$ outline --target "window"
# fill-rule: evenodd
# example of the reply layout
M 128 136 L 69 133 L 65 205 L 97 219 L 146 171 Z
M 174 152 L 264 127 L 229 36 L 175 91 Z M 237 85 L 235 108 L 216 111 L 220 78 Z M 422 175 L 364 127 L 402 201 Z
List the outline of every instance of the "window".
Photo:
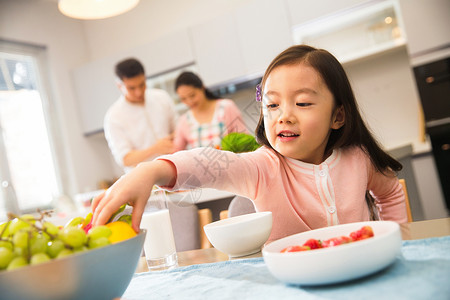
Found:
M 56 166 L 51 133 L 50 128 L 50 115 L 46 109 L 48 105 L 42 85 L 42 76 L 39 67 L 42 63 L 42 54 L 46 48 L 11 43 L 0 41 L 0 192 L 0 220 L 6 219 L 7 212 L 22 213 L 36 211 L 36 208 L 48 208 L 53 205 L 53 201 L 61 192 Z

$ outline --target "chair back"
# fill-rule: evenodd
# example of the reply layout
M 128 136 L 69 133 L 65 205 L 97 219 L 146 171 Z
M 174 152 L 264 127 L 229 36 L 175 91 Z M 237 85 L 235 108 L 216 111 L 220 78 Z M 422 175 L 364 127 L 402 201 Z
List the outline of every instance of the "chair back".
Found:
M 399 179 L 399 183 L 402 185 L 402 189 L 404 193 L 405 197 L 405 201 L 407 213 L 407 216 L 408 222 L 412 222 L 413 220 L 410 205 L 408 193 L 405 179 Z

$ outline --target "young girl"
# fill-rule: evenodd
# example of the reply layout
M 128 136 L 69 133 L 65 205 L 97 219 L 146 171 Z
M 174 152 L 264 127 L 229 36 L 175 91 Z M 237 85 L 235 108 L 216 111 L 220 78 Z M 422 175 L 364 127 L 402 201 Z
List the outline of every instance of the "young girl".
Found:
M 175 133 L 174 146 L 176 151 L 208 146 L 216 147 L 220 146 L 222 138 L 229 133 L 234 132 L 248 132 L 239 110 L 232 100 L 228 99 L 219 99 L 206 88 L 204 86 L 200 78 L 195 74 L 191 72 L 183 72 L 177 78 L 175 84 L 175 90 L 179 96 L 182 102 L 188 106 L 189 110 L 183 115 L 179 119 Z
M 338 224 L 370 220 L 370 205 L 365 199 L 367 190 L 373 197 L 380 219 L 402 223 L 407 221 L 404 195 L 395 173 L 401 169 L 401 164 L 380 149 L 361 118 L 349 81 L 340 63 L 329 52 L 302 45 L 289 48 L 276 57 L 265 72 L 257 98 L 262 104 L 260 120 L 256 130 L 257 137 L 263 146 L 254 152 L 239 154 L 207 148 L 200 148 L 161 157 L 154 161 L 140 164 L 134 171 L 122 178 L 108 191 L 93 201 L 94 225 L 104 224 L 111 214 L 126 202 L 134 206 L 132 221 L 134 229 L 138 230 L 141 216 L 153 185 L 157 184 L 173 190 L 181 188 L 207 187 L 225 190 L 253 199 L 258 211 L 273 211 L 273 227 L 270 240 L 312 229 Z

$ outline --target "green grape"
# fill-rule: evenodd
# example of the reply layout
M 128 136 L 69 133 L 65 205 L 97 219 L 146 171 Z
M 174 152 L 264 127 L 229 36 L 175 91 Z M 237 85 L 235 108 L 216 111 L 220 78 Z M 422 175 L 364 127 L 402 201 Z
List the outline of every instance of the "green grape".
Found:
M 0 224 L 0 237 L 8 237 L 10 233 L 10 221 L 6 221 L 8 222 L 3 222 L 5 223 Z
M 50 241 L 48 242 L 47 253 L 51 258 L 55 258 L 63 249 L 65 249 L 64 243 L 63 241 L 59 239 L 54 239 L 56 240 Z
M 91 249 L 93 249 L 106 246 L 110 244 L 111 244 L 108 238 L 103 236 L 95 239 L 90 239 L 88 243 L 88 247 Z
M 37 235 L 33 237 L 30 241 L 30 251 L 31 255 L 33 255 L 39 253 L 45 253 L 47 250 L 48 239 L 43 235 L 41 234 L 37 234 Z
M 20 216 L 20 219 L 28 223 L 35 224 L 36 220 L 36 219 L 33 215 L 29 214 L 24 214 Z
M 85 228 L 92 220 L 93 215 L 92 212 L 89 212 L 86 216 L 82 225 L 82 228 Z
M 10 248 L 8 249 L 13 250 L 13 245 L 12 241 L 8 240 L 0 240 L 0 247 Z
M 0 270 L 6 268 L 14 257 L 14 254 L 12 250 L 8 248 L 2 247 L 0 247 Z
M 110 218 L 107 223 L 112 222 L 116 216 L 118 214 L 124 211 L 124 210 L 126 206 L 126 204 L 122 204 L 124 205 L 120 206 L 118 210 L 112 214 Z
M 49 234 L 53 236 L 57 236 L 59 232 L 59 228 L 51 222 L 45 221 L 42 225 L 42 229 L 48 233 Z
M 129 224 L 130 226 L 132 222 L 132 216 L 128 214 L 126 214 L 121 216 L 118 219 L 118 221 L 122 221 Z
M 10 235 L 13 235 L 20 230 L 28 228 L 30 228 L 31 225 L 28 223 L 18 218 L 16 218 L 12 220 L 9 226 L 9 231 Z
M 97 226 L 91 229 L 88 234 L 88 238 L 91 240 L 93 240 L 97 239 L 101 237 L 105 237 L 108 238 L 112 233 L 111 229 L 108 227 L 104 225 L 100 225 L 102 226 Z
M 13 251 L 16 257 L 17 256 L 21 256 L 25 258 L 26 257 L 28 257 L 28 247 L 22 248 L 15 246 L 14 247 Z
M 14 247 L 22 248 L 26 248 L 28 247 L 29 233 L 29 232 L 24 230 L 20 230 L 13 235 L 13 237 L 12 241 L 14 245 Z
M 64 248 L 66 249 L 61 250 L 57 256 L 55 257 L 57 258 L 61 258 L 66 257 L 72 255 L 73 255 L 73 251 L 69 249 L 68 249 Z
M 67 245 L 73 248 L 77 248 L 80 247 L 86 243 L 87 239 L 85 232 L 81 229 L 77 227 L 66 227 L 68 228 L 64 228 L 62 232 L 60 232 L 60 237 L 63 242 Z
M 42 263 L 49 261 L 50 261 L 50 257 L 47 254 L 43 253 L 37 253 L 32 256 L 30 260 L 30 265 L 34 265 Z
M 64 227 L 66 228 L 69 227 L 76 227 L 80 225 L 84 222 L 84 218 L 80 216 L 79 217 L 75 217 L 68 221 Z
M 73 249 L 73 251 L 74 253 L 83 252 L 88 250 L 88 247 L 87 247 L 84 245 Z
M 13 258 L 11 262 L 9 264 L 7 268 L 7 270 L 13 270 L 22 267 L 27 266 L 28 264 L 27 260 L 23 257 L 22 256 L 18 256 L 18 257 Z

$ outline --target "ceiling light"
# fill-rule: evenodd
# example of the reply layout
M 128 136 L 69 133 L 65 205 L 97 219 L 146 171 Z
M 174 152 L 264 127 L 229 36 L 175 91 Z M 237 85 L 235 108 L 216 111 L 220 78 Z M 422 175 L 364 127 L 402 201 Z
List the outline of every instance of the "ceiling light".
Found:
M 97 19 L 101 19 L 111 17 L 124 13 L 132 9 L 138 4 L 139 0 L 58 0 L 58 6 L 59 10 L 65 15 L 72 18 L 90 20 Z

